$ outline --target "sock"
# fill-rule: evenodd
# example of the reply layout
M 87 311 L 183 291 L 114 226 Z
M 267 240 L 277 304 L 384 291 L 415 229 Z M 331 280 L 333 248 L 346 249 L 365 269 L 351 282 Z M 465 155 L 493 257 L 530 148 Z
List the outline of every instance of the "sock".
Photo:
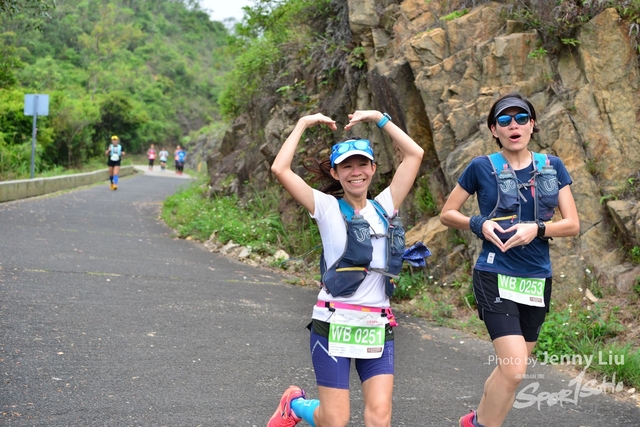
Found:
M 477 420 L 477 412 L 474 412 L 474 416 L 472 420 L 473 425 L 476 427 L 484 427 L 484 425 L 480 424 Z
M 314 414 L 315 410 L 320 404 L 319 400 L 315 399 L 308 399 L 299 398 L 291 402 L 291 408 L 297 416 L 301 418 L 313 427 L 316 427 L 314 420 Z
M 116 186 L 118 183 L 118 175 L 114 175 L 113 180 L 113 182 Z
M 109 176 L 110 181 L 113 185 L 113 176 Z

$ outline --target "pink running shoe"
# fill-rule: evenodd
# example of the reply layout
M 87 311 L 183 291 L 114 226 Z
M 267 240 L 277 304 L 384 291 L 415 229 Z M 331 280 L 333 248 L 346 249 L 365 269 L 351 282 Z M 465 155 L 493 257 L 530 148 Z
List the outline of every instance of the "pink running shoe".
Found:
M 473 423 L 473 419 L 475 415 L 475 411 L 471 409 L 470 413 L 467 414 L 460 418 L 459 422 L 459 426 L 462 427 L 476 427 Z
M 290 405 L 293 400 L 300 398 L 305 398 L 305 393 L 301 388 L 291 385 L 283 394 L 279 406 L 270 419 L 266 427 L 292 427 L 302 420 L 302 419 L 296 416 Z

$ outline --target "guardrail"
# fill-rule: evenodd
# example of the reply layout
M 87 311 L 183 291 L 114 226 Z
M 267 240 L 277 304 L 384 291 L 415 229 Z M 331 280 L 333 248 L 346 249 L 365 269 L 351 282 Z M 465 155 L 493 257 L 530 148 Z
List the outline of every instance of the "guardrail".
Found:
M 84 173 L 51 177 L 9 181 L 4 181 L 0 182 L 0 202 L 22 199 L 46 194 L 92 184 L 99 182 L 109 180 L 108 169 L 102 169 L 96 171 Z M 120 170 L 119 176 L 126 176 L 134 173 L 134 166 L 123 166 Z

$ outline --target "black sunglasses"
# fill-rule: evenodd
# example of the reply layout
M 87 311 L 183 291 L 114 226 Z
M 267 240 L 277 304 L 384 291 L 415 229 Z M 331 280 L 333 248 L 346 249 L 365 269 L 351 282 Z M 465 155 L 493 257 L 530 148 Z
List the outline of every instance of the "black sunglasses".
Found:
M 502 115 L 499 115 L 496 119 L 497 124 L 502 127 L 508 127 L 511 123 L 512 119 L 514 119 L 518 125 L 524 125 L 528 123 L 530 119 L 529 113 L 517 113 L 519 114 L 511 115 L 506 114 Z

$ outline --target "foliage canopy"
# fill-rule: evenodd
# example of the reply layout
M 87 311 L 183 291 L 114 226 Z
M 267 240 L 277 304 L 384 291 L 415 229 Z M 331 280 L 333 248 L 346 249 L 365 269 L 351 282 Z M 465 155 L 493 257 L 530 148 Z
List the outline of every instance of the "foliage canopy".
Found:
M 150 143 L 169 147 L 179 144 L 182 137 L 220 119 L 217 103 L 224 75 L 229 67 L 229 51 L 224 49 L 229 39 L 229 32 L 220 22 L 213 22 L 194 0 L 118 0 L 106 2 L 97 0 L 0 0 L 0 163 L 0 179 L 14 179 L 22 175 L 15 166 L 24 162 L 29 163 L 32 126 L 31 118 L 23 115 L 24 94 L 41 93 L 50 95 L 49 116 L 38 118 L 38 172 L 58 166 L 77 167 L 103 153 L 112 134 L 119 135 L 127 152 L 143 152 Z

